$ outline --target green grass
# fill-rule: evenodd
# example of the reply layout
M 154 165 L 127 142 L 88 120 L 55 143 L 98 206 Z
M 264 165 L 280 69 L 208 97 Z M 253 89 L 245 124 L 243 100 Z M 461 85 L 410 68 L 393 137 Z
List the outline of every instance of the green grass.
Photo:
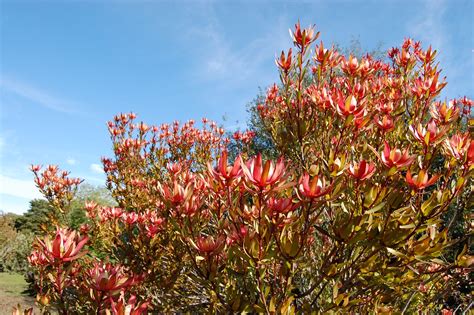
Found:
M 27 295 L 25 291 L 27 288 L 27 284 L 22 274 L 12 273 L 0 272 L 0 315 L 8 315 L 12 314 L 13 307 L 20 304 L 23 309 L 26 309 L 30 307 L 34 307 L 34 298 Z
M 6 273 L 2 272 L 0 275 L 0 290 L 4 292 L 5 295 L 16 296 L 22 295 L 27 288 L 27 284 L 25 280 L 23 275 L 15 273 Z

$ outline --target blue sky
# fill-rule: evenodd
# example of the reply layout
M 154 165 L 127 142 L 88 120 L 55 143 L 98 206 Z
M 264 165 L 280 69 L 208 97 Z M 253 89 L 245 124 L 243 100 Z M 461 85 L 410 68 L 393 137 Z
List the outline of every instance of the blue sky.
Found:
M 334 42 L 346 48 L 352 39 L 358 39 L 364 49 L 372 50 L 380 43 L 384 49 L 400 45 L 405 37 L 409 36 L 439 49 L 441 66 L 449 82 L 445 92 L 447 97 L 474 96 L 474 67 L 473 0 L 432 1 L 328 1 L 66 1 L 0 1 L 0 210 L 21 213 L 27 210 L 29 200 L 39 197 L 28 168 L 30 164 L 56 164 L 95 185 L 104 184 L 104 177 L 100 170 L 100 156 L 110 156 L 111 145 L 105 123 L 117 113 L 133 111 L 150 124 L 207 117 L 218 121 L 232 129 L 244 124 L 247 117 L 245 107 L 259 92 L 259 87 L 265 88 L 279 78 L 274 62 L 275 54 L 291 46 L 288 30 L 299 19 L 303 25 L 315 24 L 326 46 Z

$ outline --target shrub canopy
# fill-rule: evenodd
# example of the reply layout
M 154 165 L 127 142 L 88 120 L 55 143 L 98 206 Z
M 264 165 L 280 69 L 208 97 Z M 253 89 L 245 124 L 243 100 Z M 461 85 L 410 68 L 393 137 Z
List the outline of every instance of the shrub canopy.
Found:
M 335 48 L 325 48 L 323 43 L 315 44 L 319 35 L 312 26 L 303 30 L 298 23 L 291 33 L 295 46 L 276 60 L 281 82 L 270 87 L 263 102 L 258 105 L 258 114 L 279 155 L 277 160 L 265 160 L 260 154 L 249 156 L 246 149 L 252 144 L 253 132 L 235 133 L 234 140 L 242 150 L 234 160 L 228 158 L 227 147 L 230 141 L 216 123 L 203 119 L 200 127 L 193 121 L 152 126 L 137 121 L 134 113 L 118 115 L 108 124 L 115 156 L 102 159 L 107 183 L 118 207 L 101 206 L 87 201 L 83 207 L 91 223 L 80 226 L 80 232 L 60 227 L 36 242 L 29 260 L 37 272 L 38 300 L 45 309 L 54 308 L 65 314 L 71 309 L 86 312 L 124 314 L 126 308 L 136 314 L 150 310 L 165 312 L 276 312 L 280 313 L 341 311 L 346 312 L 388 312 L 465 309 L 470 298 L 459 288 L 469 282 L 468 273 L 474 260 L 469 254 L 469 237 L 472 230 L 468 216 L 474 161 L 471 108 L 474 102 L 466 98 L 443 101 L 437 100 L 446 83 L 435 60 L 437 52 L 408 38 L 401 47 L 389 50 L 387 59 L 377 59 L 368 54 L 361 58 L 340 55 Z M 33 166 L 37 185 L 59 214 L 66 213 L 79 180 L 53 166 Z M 464 216 L 463 236 L 453 240 L 449 230 Z M 459 249 L 446 255 L 454 244 Z M 445 215 L 453 210 L 449 221 Z

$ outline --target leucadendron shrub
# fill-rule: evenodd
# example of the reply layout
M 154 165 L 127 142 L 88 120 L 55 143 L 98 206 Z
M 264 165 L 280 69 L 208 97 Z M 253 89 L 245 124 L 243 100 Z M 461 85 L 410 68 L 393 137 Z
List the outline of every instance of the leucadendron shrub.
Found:
M 118 115 L 108 124 L 115 156 L 102 159 L 108 187 L 118 207 L 104 207 L 88 201 L 83 207 L 89 221 L 76 232 L 61 226 L 36 241 L 29 260 L 37 274 L 38 303 L 44 311 L 56 309 L 59 313 L 140 314 L 150 311 L 227 313 L 240 312 L 278 313 L 341 312 L 345 313 L 454 311 L 468 309 L 469 293 L 459 293 L 460 284 L 468 283 L 473 260 L 470 254 L 471 220 L 470 215 L 474 149 L 472 137 L 472 101 L 468 99 L 443 100 L 438 98 L 446 83 L 440 74 L 435 51 L 409 39 L 399 48 L 390 49 L 386 60 L 377 60 L 368 55 L 360 59 L 341 55 L 333 48 L 324 48 L 323 43 L 315 44 L 319 34 L 311 27 L 302 30 L 298 23 L 292 33 L 294 48 L 276 60 L 282 81 L 269 89 L 264 103 L 258 106 L 259 114 L 280 155 L 276 161 L 264 160 L 261 155 L 249 156 L 244 151 L 234 160 L 229 159 L 226 149 L 229 142 L 223 129 L 205 119 L 199 125 L 193 121 L 151 127 L 138 121 L 134 113 Z M 54 166 L 45 167 L 33 166 L 37 185 L 60 215 L 67 213 L 73 193 L 80 182 Z M 442 219 L 452 205 L 458 205 L 456 218 L 463 217 L 465 236 L 454 240 L 449 237 L 454 221 Z M 247 132 L 233 135 L 243 148 L 251 143 L 254 134 Z M 461 250 L 445 255 L 454 244 Z M 457 291 L 455 303 L 449 298 Z

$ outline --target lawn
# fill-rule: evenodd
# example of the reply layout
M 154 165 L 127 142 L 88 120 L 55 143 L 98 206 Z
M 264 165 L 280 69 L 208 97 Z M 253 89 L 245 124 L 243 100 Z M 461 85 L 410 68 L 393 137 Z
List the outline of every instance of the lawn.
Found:
M 5 273 L 1 272 L 0 275 L 0 315 L 7 314 L 12 314 L 12 307 L 20 303 L 23 308 L 34 307 L 34 298 L 29 296 L 24 292 L 27 288 L 27 284 L 23 276 L 24 275 L 13 273 Z

